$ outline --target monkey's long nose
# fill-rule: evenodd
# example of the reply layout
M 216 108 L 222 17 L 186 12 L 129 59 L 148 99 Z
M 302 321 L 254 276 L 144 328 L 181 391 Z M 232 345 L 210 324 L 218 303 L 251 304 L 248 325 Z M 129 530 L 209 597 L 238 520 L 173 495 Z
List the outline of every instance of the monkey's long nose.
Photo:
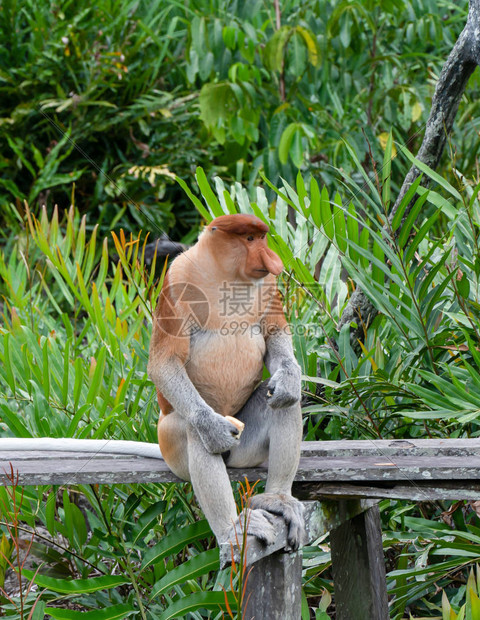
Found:
M 264 248 L 262 254 L 261 258 L 264 265 L 268 272 L 276 276 L 282 272 L 284 268 L 283 262 L 277 254 L 268 248 Z

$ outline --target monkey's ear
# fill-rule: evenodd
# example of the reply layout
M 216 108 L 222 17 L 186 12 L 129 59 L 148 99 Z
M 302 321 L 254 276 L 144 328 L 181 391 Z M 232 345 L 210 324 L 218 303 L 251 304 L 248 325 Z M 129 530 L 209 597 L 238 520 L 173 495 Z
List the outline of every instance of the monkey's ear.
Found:
M 264 233 L 268 232 L 269 228 L 261 219 L 253 215 L 247 214 L 233 214 L 216 217 L 209 225 L 207 229 L 212 230 L 218 229 L 223 232 L 240 235 L 249 234 Z

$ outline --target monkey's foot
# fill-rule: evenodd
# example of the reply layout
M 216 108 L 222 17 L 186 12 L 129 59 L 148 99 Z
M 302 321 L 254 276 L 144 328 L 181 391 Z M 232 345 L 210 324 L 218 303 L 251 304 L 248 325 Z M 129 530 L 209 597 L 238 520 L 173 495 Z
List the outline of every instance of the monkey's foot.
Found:
M 288 532 L 287 536 L 288 546 L 286 549 L 295 551 L 303 544 L 305 535 L 304 519 L 303 515 L 304 511 L 304 507 L 300 501 L 290 495 L 281 493 L 264 493 L 253 496 L 250 500 L 250 507 L 254 509 L 253 513 L 259 509 L 275 515 L 281 516 L 284 520 L 288 528 Z
M 269 512 L 261 509 L 246 509 L 238 515 L 228 533 L 226 541 L 232 543 L 235 547 L 240 548 L 245 540 L 244 535 L 246 529 L 246 535 L 256 537 L 262 544 L 267 545 L 271 544 L 275 541 L 277 533 L 272 516 Z

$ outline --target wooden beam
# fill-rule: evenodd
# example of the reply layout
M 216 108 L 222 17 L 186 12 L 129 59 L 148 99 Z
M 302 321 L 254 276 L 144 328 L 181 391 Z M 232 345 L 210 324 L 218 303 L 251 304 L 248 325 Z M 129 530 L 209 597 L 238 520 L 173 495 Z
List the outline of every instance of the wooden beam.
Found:
M 466 439 L 419 439 L 397 440 L 348 440 L 314 441 L 302 442 L 302 456 L 337 457 L 366 456 L 371 455 L 394 457 L 402 456 L 480 456 L 480 438 L 468 438 Z
M 301 617 L 302 552 L 288 553 L 282 552 L 287 543 L 287 528 L 281 518 L 276 518 L 277 539 L 272 545 L 266 546 L 262 545 L 253 537 L 247 536 L 247 549 L 246 566 L 253 566 L 247 580 L 243 608 L 243 616 L 244 620 L 261 619 L 296 619 Z M 306 533 L 305 542 L 312 542 L 328 531 L 343 524 L 349 524 L 353 518 L 377 504 L 371 501 L 336 501 L 327 500 L 320 502 L 309 502 L 305 504 L 305 521 Z M 220 565 L 224 567 L 232 561 L 232 547 L 228 542 L 220 546 Z M 239 561 L 238 550 L 234 560 Z
M 383 499 L 408 499 L 414 501 L 457 500 L 461 499 L 468 500 L 480 500 L 480 480 L 474 480 L 434 481 L 430 482 L 420 481 L 414 481 L 403 483 L 385 483 L 379 482 L 359 483 L 329 482 L 325 483 L 319 482 L 295 482 L 293 486 L 293 495 L 302 500 L 321 500 L 325 498 L 336 499 L 360 498 Z
M 334 583 L 334 596 L 337 620 L 385 620 L 389 618 L 385 568 L 382 543 L 380 518 L 378 506 L 373 506 L 330 532 L 330 540 L 332 564 Z M 338 504 L 349 503 L 342 501 Z
M 376 504 L 375 500 L 362 500 L 343 502 L 339 502 L 335 500 L 327 500 L 320 502 L 304 502 L 305 535 L 304 544 L 312 542 L 333 528 L 347 521 L 356 515 Z M 246 541 L 247 551 L 246 566 L 257 562 L 261 559 L 284 549 L 287 545 L 287 528 L 282 517 L 272 517 L 276 533 L 276 541 L 270 545 L 266 546 L 253 536 L 248 536 Z M 223 568 L 231 563 L 232 557 L 232 545 L 227 542 L 220 545 L 220 566 Z M 234 552 L 234 558 L 237 563 L 240 558 L 239 551 L 235 547 Z
M 458 481 L 460 488 L 464 480 L 478 480 L 480 476 L 480 454 L 460 454 L 456 456 L 405 456 L 379 457 L 375 454 L 364 456 L 305 456 L 301 458 L 295 481 L 303 483 L 317 482 L 338 484 L 343 483 L 361 483 L 365 487 L 379 483 L 400 483 L 403 488 L 412 487 L 412 492 L 417 492 L 418 481 L 431 482 L 432 488 L 449 481 Z M 10 463 L 18 474 L 20 485 L 67 484 L 73 485 L 94 483 L 105 484 L 124 483 L 179 482 L 178 478 L 172 474 L 162 459 L 103 453 L 40 452 L 34 451 L 14 452 L 0 451 L 0 484 L 8 485 L 9 481 L 6 475 L 10 470 Z M 228 469 L 231 480 L 242 480 L 246 477 L 252 481 L 265 479 L 267 471 L 266 465 L 255 468 Z

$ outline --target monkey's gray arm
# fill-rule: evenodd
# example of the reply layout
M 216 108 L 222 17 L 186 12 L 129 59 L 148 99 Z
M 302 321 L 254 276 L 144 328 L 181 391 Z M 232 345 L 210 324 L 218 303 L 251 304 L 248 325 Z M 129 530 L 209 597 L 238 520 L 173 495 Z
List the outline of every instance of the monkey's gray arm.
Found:
M 268 402 L 271 408 L 277 408 L 290 406 L 301 399 L 301 372 L 300 367 L 294 356 L 291 336 L 282 330 L 278 331 L 268 336 L 266 342 L 266 354 L 264 359 L 265 364 L 271 375 L 268 385 L 269 391 L 269 398 Z
M 208 452 L 213 453 L 219 453 L 226 452 L 236 444 L 240 437 L 239 430 L 225 418 L 213 410 L 200 395 L 187 374 L 185 367 L 178 357 L 174 356 L 167 361 L 160 364 L 155 358 L 149 360 L 148 369 L 149 376 L 157 388 L 169 402 L 175 411 L 183 417 L 198 433 Z

